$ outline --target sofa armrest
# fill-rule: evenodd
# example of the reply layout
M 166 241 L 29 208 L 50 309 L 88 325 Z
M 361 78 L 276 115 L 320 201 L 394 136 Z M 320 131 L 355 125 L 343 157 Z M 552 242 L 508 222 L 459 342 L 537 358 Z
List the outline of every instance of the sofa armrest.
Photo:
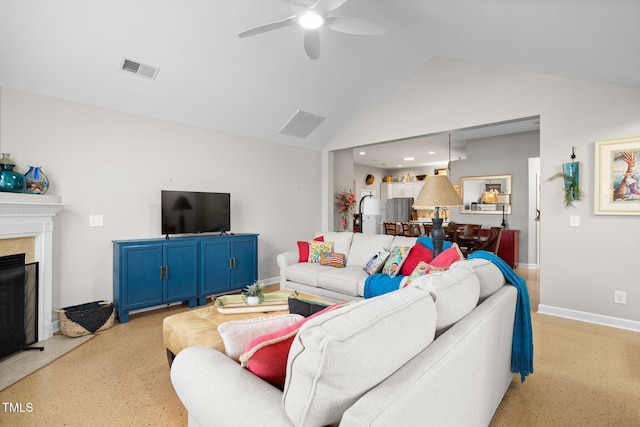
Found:
M 279 267 L 280 271 L 280 290 L 288 289 L 286 285 L 287 281 L 286 271 L 288 266 L 298 263 L 299 259 L 299 255 L 298 251 L 286 251 L 288 252 L 281 253 L 277 255 L 277 263 Z
M 298 251 L 287 251 L 277 255 L 277 263 L 280 268 L 281 272 L 289 266 L 298 263 L 299 259 L 299 255 Z
M 253 374 L 225 355 L 216 350 L 200 347 L 187 347 L 176 356 L 171 369 L 171 380 L 178 396 L 189 413 L 189 425 L 226 426 L 248 425 L 255 426 L 277 425 L 282 426 L 293 426 L 285 413 L 282 401 L 282 392 Z

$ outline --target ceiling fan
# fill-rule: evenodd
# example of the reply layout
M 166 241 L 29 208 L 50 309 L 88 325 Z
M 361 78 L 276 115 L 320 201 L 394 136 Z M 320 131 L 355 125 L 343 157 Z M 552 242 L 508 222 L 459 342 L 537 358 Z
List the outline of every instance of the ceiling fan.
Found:
M 386 33 L 387 28 L 381 25 L 361 19 L 343 16 L 333 16 L 331 12 L 344 4 L 348 0 L 280 0 L 291 9 L 294 15 L 281 20 L 261 25 L 242 32 L 237 35 L 242 38 L 252 36 L 285 27 L 299 25 L 304 29 L 304 49 L 310 59 L 318 59 L 320 52 L 320 37 L 319 28 L 324 27 L 343 33 L 357 35 L 380 35 Z

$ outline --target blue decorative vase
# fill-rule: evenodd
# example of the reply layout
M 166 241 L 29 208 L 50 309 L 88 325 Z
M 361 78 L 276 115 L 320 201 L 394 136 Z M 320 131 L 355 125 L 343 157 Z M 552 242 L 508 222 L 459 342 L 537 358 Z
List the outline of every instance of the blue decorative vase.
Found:
M 25 177 L 19 172 L 14 170 L 16 165 L 10 157 L 10 154 L 2 153 L 2 157 L 0 160 L 0 191 L 5 192 L 11 192 L 20 193 L 24 192 L 25 186 Z
M 44 194 L 48 190 L 49 186 L 49 181 L 45 174 L 42 172 L 41 167 L 35 166 L 29 166 L 29 169 L 25 175 L 26 185 L 25 192 L 32 194 Z

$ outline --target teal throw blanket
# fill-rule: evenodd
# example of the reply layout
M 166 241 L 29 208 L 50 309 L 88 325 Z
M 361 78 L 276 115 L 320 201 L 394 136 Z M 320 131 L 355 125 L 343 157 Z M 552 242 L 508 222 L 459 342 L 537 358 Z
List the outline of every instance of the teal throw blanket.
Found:
M 526 376 L 533 373 L 533 341 L 532 330 L 529 295 L 525 280 L 514 272 L 512 268 L 503 260 L 494 254 L 486 251 L 474 251 L 468 257 L 468 259 L 479 258 L 488 260 L 498 267 L 504 276 L 507 282 L 514 286 L 517 290 L 518 294 L 516 305 L 512 346 L 511 369 L 512 373 L 520 373 L 521 382 L 524 382 Z

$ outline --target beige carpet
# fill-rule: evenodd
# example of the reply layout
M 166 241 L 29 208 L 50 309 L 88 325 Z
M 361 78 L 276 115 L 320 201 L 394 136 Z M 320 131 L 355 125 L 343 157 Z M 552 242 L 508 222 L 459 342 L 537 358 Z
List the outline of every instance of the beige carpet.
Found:
M 44 347 L 44 351 L 34 350 L 30 350 L 20 351 L 4 358 L 0 362 L 0 390 L 3 390 L 13 384 L 25 377 L 50 363 L 94 337 L 93 335 L 88 335 L 74 338 L 70 338 L 63 335 L 56 335 L 46 340 L 34 344 L 34 346 Z

